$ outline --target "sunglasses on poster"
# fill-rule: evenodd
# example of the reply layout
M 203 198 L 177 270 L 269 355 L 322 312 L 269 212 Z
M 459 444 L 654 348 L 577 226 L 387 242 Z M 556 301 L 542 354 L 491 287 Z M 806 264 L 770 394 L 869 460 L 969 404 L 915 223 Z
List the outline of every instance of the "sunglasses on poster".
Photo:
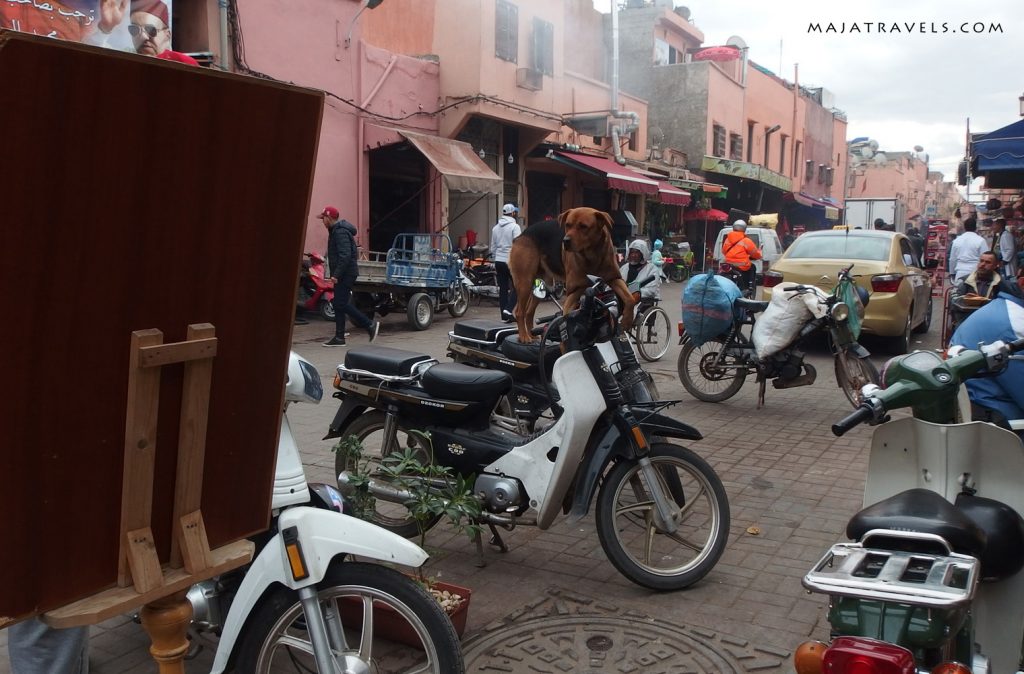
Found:
M 129 32 L 132 37 L 138 37 L 143 33 L 151 39 L 155 39 L 158 33 L 167 28 L 159 28 L 155 26 L 147 24 L 131 24 L 127 27 Z

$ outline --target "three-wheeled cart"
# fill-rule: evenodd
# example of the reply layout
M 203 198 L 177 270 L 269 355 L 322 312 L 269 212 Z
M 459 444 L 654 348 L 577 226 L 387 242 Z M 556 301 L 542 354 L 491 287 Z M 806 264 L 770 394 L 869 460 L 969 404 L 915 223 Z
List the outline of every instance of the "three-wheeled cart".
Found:
M 383 316 L 398 310 L 405 310 L 410 324 L 418 330 L 424 330 L 431 326 L 435 312 L 446 308 L 453 317 L 462 317 L 468 309 L 468 292 L 460 277 L 461 258 L 453 249 L 448 234 L 398 234 L 391 249 L 385 253 L 370 253 L 367 260 L 359 260 L 359 275 L 353 289 L 355 302 L 364 313 Z

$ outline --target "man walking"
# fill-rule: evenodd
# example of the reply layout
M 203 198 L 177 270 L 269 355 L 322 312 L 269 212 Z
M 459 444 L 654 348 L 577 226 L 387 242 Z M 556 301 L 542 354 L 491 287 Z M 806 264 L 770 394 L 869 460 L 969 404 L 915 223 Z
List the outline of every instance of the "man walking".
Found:
M 511 323 L 514 319 L 513 311 L 516 303 L 514 292 L 510 292 L 512 279 L 508 264 L 509 254 L 512 246 L 513 240 L 521 234 L 521 229 L 514 217 L 517 210 L 516 206 L 507 202 L 502 208 L 502 215 L 497 222 L 492 231 L 491 240 L 491 247 L 494 254 L 495 269 L 499 288 L 499 304 L 501 319 Z
M 332 206 L 326 206 L 319 216 L 328 232 L 328 259 L 330 276 L 327 280 L 334 288 L 333 304 L 335 312 L 336 329 L 334 338 L 322 344 L 327 347 L 342 346 L 346 345 L 345 332 L 347 316 L 351 317 L 354 323 L 367 331 L 371 342 L 375 340 L 380 326 L 378 321 L 371 321 L 350 302 L 352 288 L 358 275 L 358 250 L 355 240 L 356 228 L 352 223 L 341 219 L 338 209 Z
M 992 250 L 1001 259 L 1003 276 L 1009 279 L 1015 278 L 1017 270 L 1017 254 L 1015 237 L 1007 228 L 1006 218 L 999 218 L 994 221 L 994 229 L 992 245 Z
M 977 267 L 982 253 L 989 251 L 990 247 L 984 239 L 976 233 L 977 225 L 977 219 L 972 216 L 963 221 L 964 233 L 956 237 L 950 249 L 947 267 L 955 284 L 972 273 Z

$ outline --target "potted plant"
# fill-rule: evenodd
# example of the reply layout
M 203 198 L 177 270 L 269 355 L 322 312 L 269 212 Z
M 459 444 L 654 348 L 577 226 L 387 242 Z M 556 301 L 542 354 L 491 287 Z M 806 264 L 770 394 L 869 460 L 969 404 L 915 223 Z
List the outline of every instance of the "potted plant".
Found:
M 404 447 L 385 456 L 377 468 L 380 478 L 387 480 L 391 486 L 407 491 L 411 497 L 404 503 L 417 528 L 420 547 L 426 548 L 426 532 L 440 518 L 446 519 L 458 530 L 473 538 L 480 535 L 479 518 L 482 506 L 472 493 L 472 480 L 453 473 L 449 467 L 436 465 L 431 461 L 424 462 L 422 449 Z M 350 435 L 341 439 L 332 451 L 343 452 L 349 459 L 349 488 L 345 494 L 346 512 L 367 521 L 373 521 L 376 499 L 369 490 L 369 473 L 370 460 L 364 456 L 362 443 L 357 437 Z M 427 577 L 421 566 L 417 571 L 417 579 L 440 603 L 452 621 L 457 633 L 461 636 L 465 630 L 471 593 L 469 589 Z M 429 432 L 410 430 L 409 434 L 417 438 L 429 451 L 428 457 L 434 453 Z M 394 636 L 396 641 L 418 645 L 418 641 L 403 640 L 400 628 Z M 396 616 L 397 621 L 405 627 L 404 621 Z M 384 626 L 378 621 L 378 629 Z M 386 618 L 380 616 L 382 623 Z

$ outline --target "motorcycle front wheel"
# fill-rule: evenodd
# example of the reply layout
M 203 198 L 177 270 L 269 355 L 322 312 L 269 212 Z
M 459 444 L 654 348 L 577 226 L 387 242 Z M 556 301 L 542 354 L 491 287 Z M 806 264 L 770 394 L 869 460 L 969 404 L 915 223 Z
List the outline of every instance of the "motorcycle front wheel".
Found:
M 863 400 L 860 389 L 865 385 L 870 383 L 879 384 L 879 374 L 876 368 L 869 358 L 861 358 L 849 351 L 841 351 L 835 354 L 835 372 L 837 383 L 852 406 L 857 409 Z
M 636 461 L 621 460 L 614 465 L 605 477 L 598 497 L 596 523 L 600 542 L 611 563 L 628 579 L 647 588 L 664 591 L 686 588 L 704 577 L 715 565 L 724 551 L 729 533 L 730 511 L 727 494 L 719 477 L 705 461 L 689 449 L 674 444 L 654 443 L 649 454 L 661 490 L 670 500 L 676 532 L 663 531 L 656 523 L 651 486 L 640 465 Z
M 699 400 L 707 402 L 721 402 L 730 398 L 738 392 L 745 381 L 746 371 L 734 356 L 725 356 L 720 363 L 716 363 L 718 353 L 725 348 L 725 339 L 720 337 L 704 343 L 698 347 L 687 337 L 684 341 L 677 360 L 677 372 L 683 386 L 690 394 Z
M 317 586 L 319 604 L 334 654 L 343 672 L 459 674 L 465 671 L 458 637 L 451 622 L 438 602 L 412 579 L 392 569 L 374 564 L 338 561 L 332 564 L 324 578 Z M 258 674 L 282 671 L 318 671 L 299 593 L 277 584 L 270 590 L 247 620 L 236 653 L 235 671 Z M 415 647 L 389 639 L 395 628 L 384 629 L 385 622 L 400 626 L 406 641 L 419 644 Z
M 388 455 L 384 450 L 386 413 L 375 410 L 366 412 L 354 420 L 343 432 L 343 436 L 355 436 L 362 444 L 362 458 L 358 467 L 353 465 L 353 459 L 342 451 L 335 452 L 335 476 L 347 470 L 377 481 L 391 480 L 381 470 L 383 459 Z M 414 538 L 420 534 L 419 527 L 405 505 L 377 498 L 368 498 L 366 503 L 360 503 L 354 499 L 346 502 L 354 508 L 365 508 L 367 512 L 358 513 L 359 517 L 406 538 Z M 407 448 L 414 449 L 417 457 L 424 465 L 431 463 L 431 453 L 418 438 L 399 425 L 395 439 L 400 450 Z M 424 521 L 424 529 L 429 530 L 442 517 L 438 515 Z

